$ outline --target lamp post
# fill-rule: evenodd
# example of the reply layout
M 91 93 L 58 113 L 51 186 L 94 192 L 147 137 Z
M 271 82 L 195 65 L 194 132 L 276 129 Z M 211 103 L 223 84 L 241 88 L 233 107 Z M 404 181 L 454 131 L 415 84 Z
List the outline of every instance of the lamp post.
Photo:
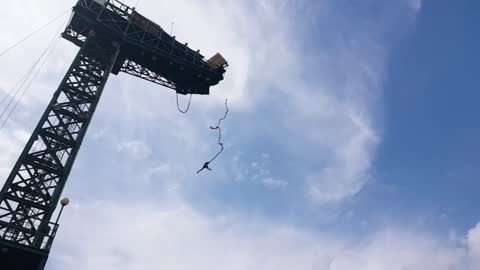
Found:
M 70 203 L 70 201 L 68 197 L 63 198 L 60 202 L 61 206 L 61 207 L 60 211 L 57 217 L 55 224 L 58 224 L 60 218 L 64 208 L 66 206 Z

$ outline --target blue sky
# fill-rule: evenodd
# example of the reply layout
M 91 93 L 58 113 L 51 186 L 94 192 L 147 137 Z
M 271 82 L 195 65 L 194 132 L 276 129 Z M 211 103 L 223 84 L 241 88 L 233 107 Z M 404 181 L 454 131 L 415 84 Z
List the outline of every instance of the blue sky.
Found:
M 396 45 L 391 57 L 385 93 L 385 120 L 386 124 L 384 142 L 378 154 L 378 169 L 380 173 L 388 175 L 390 180 L 385 182 L 399 186 L 401 197 L 407 196 L 411 199 L 398 203 L 403 207 L 430 210 L 438 215 L 444 213 L 449 216 L 449 224 L 465 229 L 479 218 L 472 213 L 478 201 L 475 191 L 478 187 L 478 155 L 479 145 L 476 141 L 480 131 L 475 119 L 478 114 L 478 106 L 474 103 L 480 96 L 478 92 L 479 80 L 475 72 L 479 57 L 476 51 L 480 42 L 478 32 L 474 25 L 478 22 L 477 13 L 480 8 L 480 3 L 473 1 L 460 1 L 454 5 L 444 0 L 429 4 L 427 1 L 417 20 L 415 31 Z
M 142 0 L 137 10 L 167 28 L 174 20 L 176 37 L 209 56 L 219 51 L 231 62 L 226 78 L 208 97 L 193 97 L 191 112 L 185 115 L 176 112 L 175 96 L 171 91 L 126 75 L 111 76 L 64 193 L 72 199 L 72 205 L 65 211 L 49 264 L 49 269 L 146 269 L 157 267 L 176 270 L 191 269 L 219 269 L 406 270 L 471 270 L 480 268 L 480 219 L 476 213 L 480 152 L 477 98 L 480 81 L 478 77 L 480 1 L 417 0 L 223 1 L 164 1 Z M 36 82 L 0 135 L 0 184 L 6 176 L 78 48 L 62 39 Z M 25 3 L 12 2 L 0 12 L 2 44 L 12 44 L 22 36 L 75 3 L 55 0 L 48 8 L 33 0 L 28 0 L 31 20 L 17 20 L 24 12 Z M 0 59 L 8 67 L 0 75 L 0 94 L 1 98 L 28 67 L 62 22 Z M 225 123 L 224 135 L 225 151 L 212 165 L 213 171 L 196 175 L 196 170 L 217 151 L 216 136 L 208 127 L 224 114 L 224 98 L 229 98 L 230 113 Z

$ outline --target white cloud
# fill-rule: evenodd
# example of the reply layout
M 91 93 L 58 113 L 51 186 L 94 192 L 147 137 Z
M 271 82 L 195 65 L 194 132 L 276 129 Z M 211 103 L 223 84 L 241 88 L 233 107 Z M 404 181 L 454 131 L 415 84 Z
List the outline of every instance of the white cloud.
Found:
M 333 158 L 320 173 L 309 175 L 309 189 L 313 199 L 320 203 L 337 203 L 358 193 L 371 177 L 369 174 L 373 157 L 373 151 L 378 140 L 371 127 L 363 121 L 366 121 L 355 115 L 351 115 L 350 119 L 352 127 L 355 132 L 351 137 L 344 141 L 344 145 L 336 147 L 333 151 Z
M 129 156 L 135 159 L 144 159 L 149 157 L 152 153 L 151 149 L 142 141 L 136 140 L 131 140 L 133 141 L 128 141 L 119 143 L 116 148 L 117 151 L 121 153 L 125 153 Z
M 21 152 L 23 147 L 30 136 L 23 130 L 16 129 L 11 132 L 4 131 L 0 132 L 0 185 L 4 185 L 3 184 L 10 172 L 13 166 Z
M 260 122 L 271 123 L 266 129 L 277 128 L 283 130 L 268 138 L 286 153 L 275 166 L 284 166 L 293 159 L 308 165 L 305 170 L 299 171 L 295 181 L 282 177 L 262 176 L 256 172 L 258 179 L 276 179 L 305 186 L 304 191 L 318 203 L 341 202 L 355 195 L 368 182 L 380 131 L 375 118 L 375 97 L 380 95 L 386 51 L 383 45 L 378 43 L 377 35 L 390 26 L 384 25 L 372 28 L 368 18 L 344 22 L 343 14 L 330 14 L 334 1 L 324 0 L 313 6 L 303 1 L 266 1 L 248 3 L 231 1 L 202 1 L 181 0 L 174 3 L 163 1 L 141 1 L 138 11 L 167 28 L 174 21 L 174 32 L 179 41 L 188 41 L 192 48 L 200 48 L 207 57 L 219 51 L 232 63 L 224 81 L 213 89 L 210 97 L 194 97 L 191 114 L 184 117 L 176 114 L 173 95 L 165 89 L 124 75 L 111 77 L 96 116 L 105 125 L 115 125 L 120 128 L 97 127 L 106 143 L 123 132 L 138 140 L 119 144 L 115 149 L 138 159 L 153 158 L 157 156 L 145 143 L 147 136 L 155 136 L 155 140 L 162 152 L 169 153 L 169 158 L 160 158 L 170 163 L 183 164 L 187 170 L 195 171 L 204 159 L 216 151 L 216 145 L 202 133 L 219 111 L 223 111 L 223 97 L 228 96 L 234 113 L 251 113 L 260 108 L 271 108 L 275 119 L 263 119 L 260 113 L 247 125 L 238 128 L 230 121 L 229 139 L 237 137 L 236 146 L 251 143 L 237 134 L 247 132 L 254 133 Z M 30 0 L 26 2 L 10 2 L 9 7 L 0 12 L 4 19 L 16 24 L 0 27 L 4 43 L 11 43 L 18 39 L 19 34 L 47 20 L 73 4 L 58 0 L 51 3 L 52 8 Z M 45 75 L 34 85 L 39 87 L 28 96 L 35 106 L 21 108 L 32 114 L 28 117 L 17 118 L 12 121 L 30 122 L 36 120 L 60 80 L 76 50 L 75 46 L 69 45 L 52 56 L 51 65 L 47 65 Z M 26 67 L 22 64 L 34 58 L 39 43 L 31 42 L 25 49 L 20 62 L 14 50 L 10 58 L 3 59 L 14 67 L 0 77 L 1 85 L 12 84 L 12 78 Z M 317 39 L 329 41 L 330 47 L 316 40 L 318 47 L 315 53 L 305 51 L 302 47 L 305 32 L 322 29 L 333 29 L 322 33 Z M 304 18 L 306 22 L 315 19 L 315 29 L 292 16 L 294 10 L 308 11 L 312 18 Z M 47 41 L 58 26 L 53 26 L 47 33 L 39 35 L 39 41 Z M 19 15 L 31 17 L 31 22 L 16 19 Z M 249 174 L 236 172 L 236 176 L 225 178 L 236 179 Z M 25 5 L 31 6 L 34 12 L 25 15 Z M 322 16 L 313 15 L 319 5 Z M 97 135 L 90 128 L 88 137 Z M 261 137 L 263 133 L 249 136 Z
M 23 130 L 21 130 L 17 129 L 13 131 L 13 136 L 19 141 L 23 143 L 26 143 L 29 139 L 31 135 L 31 134 Z
M 318 234 L 287 225 L 276 224 L 251 216 L 245 217 L 226 214 L 214 217 L 204 215 L 181 203 L 163 208 L 147 204 L 124 205 L 123 204 L 80 205 L 65 212 L 63 223 L 49 263 L 51 269 L 87 269 L 118 270 L 163 268 L 175 270 L 206 269 L 234 269 L 268 270 L 272 269 L 359 270 L 462 270 L 478 268 L 467 268 L 469 261 L 480 258 L 477 252 L 480 235 L 477 227 L 470 232 L 466 244 L 449 242 L 419 231 L 410 231 L 406 229 L 383 229 L 377 232 L 368 234 L 356 242 L 337 235 L 333 236 Z M 66 236 L 76 235 L 72 238 Z
M 165 27 L 175 20 L 175 34 L 179 40 L 189 42 L 193 48 L 200 48 L 207 57 L 220 50 L 231 63 L 224 82 L 213 89 L 210 97 L 194 97 L 190 115 L 177 115 L 173 92 L 128 76 L 111 77 L 89 132 L 96 128 L 98 134 L 91 139 L 102 140 L 97 148 L 89 149 L 89 135 L 76 165 L 89 170 L 74 170 L 71 178 L 82 178 L 74 190 L 92 190 L 92 186 L 99 188 L 93 194 L 105 197 L 87 197 L 66 215 L 51 264 L 61 269 L 148 269 L 159 266 L 170 269 L 212 269 L 212 265 L 219 269 L 301 269 L 338 270 L 347 269 L 349 261 L 357 261 L 358 269 L 367 269 L 368 261 L 387 263 L 375 254 L 377 245 L 386 248 L 391 242 L 404 249 L 411 247 L 402 239 L 375 236 L 366 245 L 356 244 L 343 248 L 344 242 L 278 224 L 248 222 L 229 217 L 222 221 L 176 205 L 158 206 L 156 189 L 174 190 L 185 183 L 201 185 L 205 183 L 192 177 L 205 158 L 216 152 L 217 147 L 208 127 L 223 109 L 223 98 L 229 96 L 233 117 L 228 119 L 229 131 L 223 139 L 234 141 L 237 147 L 243 148 L 260 139 L 271 142 L 285 156 L 275 156 L 264 149 L 242 155 L 232 165 L 233 177 L 216 162 L 213 177 L 242 180 L 274 187 L 304 185 L 308 188 L 299 197 L 309 194 L 318 203 L 341 202 L 355 195 L 369 179 L 371 165 L 379 139 L 373 110 L 375 96 L 380 92 L 385 54 L 384 48 L 375 42 L 376 29 L 356 28 L 362 23 L 350 22 L 337 32 L 338 22 L 333 24 L 330 17 L 315 18 L 319 25 L 342 35 L 322 33 L 318 40 L 329 40 L 332 45 L 323 47 L 317 39 L 319 55 L 304 55 L 301 20 L 289 13 L 303 1 L 271 1 L 253 2 L 231 1 L 149 1 L 143 0 L 138 10 Z M 6 23 L 0 25 L 0 30 L 5 32 L 2 42 L 10 44 L 18 38 L 18 33 L 47 20 L 72 3 L 57 0 L 45 5 L 38 1 L 9 1 L 8 7 L 0 11 Z M 76 48 L 70 45 L 56 54 L 34 92 L 29 96 L 32 106 L 20 106 L 29 114 L 13 119 L 15 124 L 23 127 L 37 120 L 70 61 Z M 11 84 L 13 75 L 20 73 L 38 50 L 37 44 L 29 44 L 19 60 L 15 57 L 4 59 L 13 67 L 0 77 L 1 84 Z M 20 134 L 0 141 L 1 153 L 0 168 L 11 168 L 12 160 L 18 156 L 20 140 L 27 136 Z M 395 249 L 384 256 L 397 258 L 404 270 L 412 263 L 423 260 L 416 253 L 436 253 L 427 245 L 398 259 Z M 275 171 L 296 161 L 306 165 L 309 170 L 298 169 L 298 181 L 291 181 Z M 109 153 L 112 147 L 116 150 L 143 161 L 134 166 L 115 157 L 99 160 L 96 153 Z M 121 186 L 120 197 L 132 205 L 103 205 L 94 202 L 108 198 L 112 186 Z M 140 204 L 132 198 L 132 192 L 152 200 L 150 205 Z M 247 117 L 251 120 L 240 127 L 230 120 Z M 256 161 L 259 152 L 263 160 L 274 158 L 279 163 L 267 164 Z M 322 5 L 333 5 L 333 0 L 323 0 Z M 412 248 L 417 248 L 415 237 L 411 237 Z M 260 110 L 272 110 L 266 117 Z M 33 20 L 17 20 L 22 15 Z M 258 162 L 256 167 L 249 166 L 251 161 Z M 445 257 L 454 258 L 448 251 Z M 159 181 L 166 185 L 153 185 Z
M 470 263 L 474 266 L 476 266 L 480 268 L 480 224 L 477 224 L 477 226 L 469 231 L 466 241 L 469 248 L 469 255 L 471 259 Z
M 417 13 L 421 10 L 423 5 L 422 0 L 410 0 L 411 4 L 410 2 L 411 7 L 415 13 Z
M 32 37 L 2 56 L 2 64 L 9 67 L 0 74 L 0 96 L 11 90 L 14 86 L 26 73 L 40 56 L 54 36 L 60 39 L 59 35 L 54 35 L 58 30 L 62 29 L 68 19 L 68 13 L 64 13 L 69 7 L 73 6 L 73 2 L 54 0 L 49 2 L 49 5 L 44 5 L 37 1 L 28 0 L 21 3 L 13 1 L 5 4 L 7 5 L 0 12 L 0 16 L 6 23 L 0 25 L 0 32 L 2 32 L 1 45 L 2 49 L 6 48 L 14 44 L 46 23 L 63 12 L 64 16 L 58 19 L 41 31 L 37 33 Z M 36 115 L 40 115 L 50 98 L 68 67 L 70 61 L 73 57 L 76 49 L 74 45 L 66 46 L 65 42 L 60 42 L 45 64 L 30 88 L 28 92 L 21 101 L 22 105 L 30 106 L 30 113 L 33 109 L 38 110 Z M 24 14 L 19 12 L 26 6 L 30 7 Z M 13 115 L 18 117 L 23 108 L 17 108 L 17 113 Z M 42 103 L 38 109 L 34 107 Z M 29 18 L 27 20 L 18 18 Z
M 267 177 L 269 178 L 264 178 L 260 180 L 261 183 L 267 187 L 272 188 L 283 188 L 288 186 L 288 182 L 284 180 L 271 178 L 272 177 Z
M 256 172 L 237 172 L 237 176 L 246 175 L 260 181 L 283 185 L 294 182 L 270 171 L 271 167 L 282 166 L 299 156 L 308 164 L 308 170 L 297 172 L 295 184 L 306 185 L 305 194 L 309 194 L 317 202 L 340 202 L 356 194 L 368 180 L 377 141 L 377 131 L 370 107 L 372 93 L 380 92 L 384 54 L 382 46 L 374 42 L 376 30 L 352 27 L 357 23 L 351 21 L 345 31 L 331 31 L 342 35 L 324 33 L 323 38 L 331 40 L 335 46 L 318 49 L 319 55 L 305 55 L 301 48 L 303 25 L 301 21 L 291 19 L 292 10 L 308 6 L 302 1 L 284 1 L 280 3 L 269 0 L 251 3 L 212 0 L 199 3 L 189 0 L 179 0 L 173 4 L 166 1 L 142 1 L 138 10 L 164 27 L 175 21 L 175 34 L 180 41 L 188 41 L 192 48 L 200 48 L 207 57 L 220 50 L 231 63 L 224 82 L 214 88 L 210 97 L 194 97 L 191 114 L 186 116 L 177 115 L 172 92 L 124 75 L 112 77 L 106 88 L 95 119 L 105 126 L 96 126 L 105 142 L 122 142 L 114 146 L 116 150 L 137 159 L 156 159 L 158 154 L 149 147 L 156 147 L 169 155 L 160 159 L 173 164 L 183 164 L 187 170 L 196 171 L 204 159 L 216 151 L 216 145 L 211 142 L 211 134 L 203 135 L 219 111 L 223 112 L 223 97 L 229 96 L 233 113 L 251 113 L 261 106 L 274 110 L 274 119 L 265 119 L 259 114 L 247 125 L 238 128 L 232 121 L 225 139 L 237 137 L 236 146 L 251 143 L 236 135 L 248 131 L 253 134 L 260 121 L 272 124 L 263 128 L 288 129 L 268 138 L 282 149 L 286 156 L 279 158 L 280 162 Z M 54 56 L 54 60 L 64 64 L 46 66 L 47 73 L 56 75 L 40 81 L 43 89 L 34 93 L 37 108 L 27 110 L 37 116 L 50 94 L 59 82 L 58 74 L 62 75 L 76 48 L 70 46 Z M 12 3 L 6 18 L 24 13 L 23 5 L 38 5 L 33 0 L 26 3 Z M 38 12 L 48 18 L 65 7 L 65 1 L 50 3 L 56 9 L 43 12 L 47 7 L 40 5 Z M 320 28 L 333 24 L 330 17 L 315 17 Z M 3 29 L 15 37 L 11 29 L 25 29 L 25 22 Z M 155 138 L 155 146 L 146 146 L 147 137 Z M 324 0 L 319 5 L 326 7 L 333 5 L 332 0 Z M 125 137 L 116 138 L 124 134 L 135 141 L 125 141 Z M 44 17 L 38 17 L 35 22 L 46 21 Z M 0 82 L 6 82 L 9 77 L 3 76 Z M 89 136 L 97 137 L 91 128 Z M 317 74 L 309 75 L 313 69 Z
M 231 134 L 224 139 L 233 139 L 242 148 L 265 134 L 255 131 L 260 127 L 267 131 L 278 127 L 278 135 L 266 138 L 286 156 L 261 155 L 263 159 L 274 158 L 285 162 L 274 165 L 279 168 L 297 160 L 311 170 L 297 169 L 305 181 L 291 181 L 277 176 L 271 166 L 258 163 L 253 170 L 249 163 L 258 158 L 249 153 L 239 155 L 232 167 L 239 180 L 252 180 L 274 187 L 305 185 L 307 190 L 298 196 L 310 195 L 319 204 L 342 202 L 358 193 L 369 179 L 376 146 L 380 140 L 373 107 L 381 89 L 386 52 L 373 33 L 381 32 L 376 29 L 360 28 L 361 22 L 349 21 L 346 28 L 337 32 L 338 22 L 320 18 L 318 24 L 340 35 L 323 34 L 316 41 L 320 55 L 303 55 L 302 36 L 291 26 L 299 19 L 288 12 L 303 1 L 262 1 L 258 6 L 256 1 L 149 1 L 143 0 L 138 10 L 165 27 L 175 20 L 175 35 L 182 41 L 187 41 L 208 56 L 220 50 L 231 63 L 224 82 L 213 89 L 210 98 L 194 97 L 191 115 L 177 115 L 172 92 L 123 75 L 111 78 L 91 128 L 109 126 L 94 137 L 104 142 L 95 149 L 88 149 L 88 143 L 84 144 L 85 150 L 77 162 L 90 170 L 73 170 L 71 180 L 82 178 L 75 186 L 67 185 L 66 193 L 95 190 L 94 196 L 87 192 L 66 210 L 49 264 L 52 269 L 124 270 L 165 268 L 174 270 L 233 269 L 384 270 L 465 270 L 468 263 L 475 264 L 480 250 L 478 227 L 471 230 L 464 243 L 446 243 L 422 232 L 407 232 L 403 229 L 385 229 L 361 238 L 359 242 L 340 235 L 325 235 L 255 217 L 222 212 L 208 215 L 191 207 L 195 203 L 178 200 L 182 193 L 176 189 L 184 184 L 205 183 L 192 177 L 203 159 L 217 150 L 208 127 L 223 109 L 223 98 L 229 95 L 235 117 L 248 117 L 252 121 L 238 128 L 232 123 Z M 38 25 L 74 2 L 56 0 L 45 6 L 41 1 L 8 1 L 8 6 L 0 11 L 6 23 L 0 25 L 4 43 L 10 44 L 32 23 Z M 47 76 L 41 80 L 41 88 L 30 96 L 35 108 L 23 107 L 34 120 L 16 119 L 23 127 L 30 121 L 36 121 L 51 94 L 72 57 L 73 46 L 55 57 Z M 0 138 L 0 167 L 6 171 L 17 156 L 26 134 L 10 134 Z M 134 167 L 128 162 L 122 163 L 116 158 L 99 162 L 94 151 L 107 152 L 116 141 L 122 141 L 114 149 L 143 161 Z M 17 68 L 2 75 L 0 80 L 9 84 L 20 64 L 31 60 L 32 52 L 39 51 L 34 44 L 26 48 L 22 59 L 5 60 Z M 220 159 L 212 178 L 219 174 L 225 179 L 235 179 L 221 170 Z M 99 203 L 118 190 L 120 199 L 107 204 Z M 174 191 L 166 201 L 159 197 L 155 189 Z M 259 109 L 272 109 L 273 119 L 263 119 Z M 238 135 L 246 132 L 254 135 L 252 141 Z M 131 193 L 138 193 L 147 203 L 136 200 Z M 126 165 L 131 166 L 128 176 L 121 175 Z M 20 13 L 32 20 L 18 20 Z M 321 4 L 332 5 L 333 0 L 323 0 Z M 330 46 L 323 47 L 321 42 L 329 40 Z M 120 135 L 137 140 L 117 139 Z M 155 145 L 147 145 L 146 141 L 155 141 Z
M 269 153 L 262 153 L 251 162 L 243 161 L 239 154 L 235 155 L 232 159 L 230 163 L 232 172 L 234 176 L 234 181 L 249 181 L 253 183 L 258 183 L 270 189 L 284 188 L 288 186 L 289 182 L 283 179 L 278 178 L 273 176 L 275 174 L 271 171 L 274 166 L 272 165 L 271 156 Z
M 159 189 L 166 192 L 172 192 L 176 191 L 184 185 L 184 179 L 178 176 L 177 173 L 179 170 L 179 168 L 176 168 L 175 165 L 167 163 L 161 163 L 150 169 L 145 173 L 145 180 L 150 182 L 154 184 L 155 188 Z

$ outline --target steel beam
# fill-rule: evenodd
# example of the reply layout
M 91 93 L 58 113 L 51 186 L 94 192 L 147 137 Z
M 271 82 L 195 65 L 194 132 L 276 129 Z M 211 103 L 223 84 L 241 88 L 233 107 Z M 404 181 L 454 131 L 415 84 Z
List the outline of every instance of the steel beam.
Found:
M 26 145 L 0 193 L 0 249 L 9 251 L 16 255 L 16 249 L 22 249 L 22 254 L 32 252 L 32 259 L 38 258 L 42 253 L 47 255 L 58 225 L 50 222 L 70 172 L 113 66 L 118 56 L 120 44 L 109 38 L 103 38 L 92 31 L 88 37 L 77 55 Z M 4 254 L 0 253 L 0 257 L 10 258 Z M 8 248 L 1 243 L 9 243 Z

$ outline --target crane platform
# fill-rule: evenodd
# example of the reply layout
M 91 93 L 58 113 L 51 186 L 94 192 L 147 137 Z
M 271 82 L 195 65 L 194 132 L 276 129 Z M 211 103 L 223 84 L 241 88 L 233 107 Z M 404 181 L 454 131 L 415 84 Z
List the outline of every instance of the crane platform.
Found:
M 222 80 L 228 64 L 219 53 L 207 61 L 199 50 L 195 51 L 188 47 L 188 43 L 183 44 L 176 40 L 175 36 L 171 36 L 158 25 L 140 14 L 134 9 L 117 0 L 80 0 L 73 9 L 74 13 L 66 29 L 62 36 L 66 39 L 79 46 L 83 46 L 91 30 L 95 29 L 97 35 L 106 35 L 112 40 L 117 40 L 120 44 L 120 52 L 112 71 L 116 75 L 120 72 L 124 72 L 175 90 L 178 94 L 199 94 L 204 95 L 209 94 L 209 88 L 217 84 Z

